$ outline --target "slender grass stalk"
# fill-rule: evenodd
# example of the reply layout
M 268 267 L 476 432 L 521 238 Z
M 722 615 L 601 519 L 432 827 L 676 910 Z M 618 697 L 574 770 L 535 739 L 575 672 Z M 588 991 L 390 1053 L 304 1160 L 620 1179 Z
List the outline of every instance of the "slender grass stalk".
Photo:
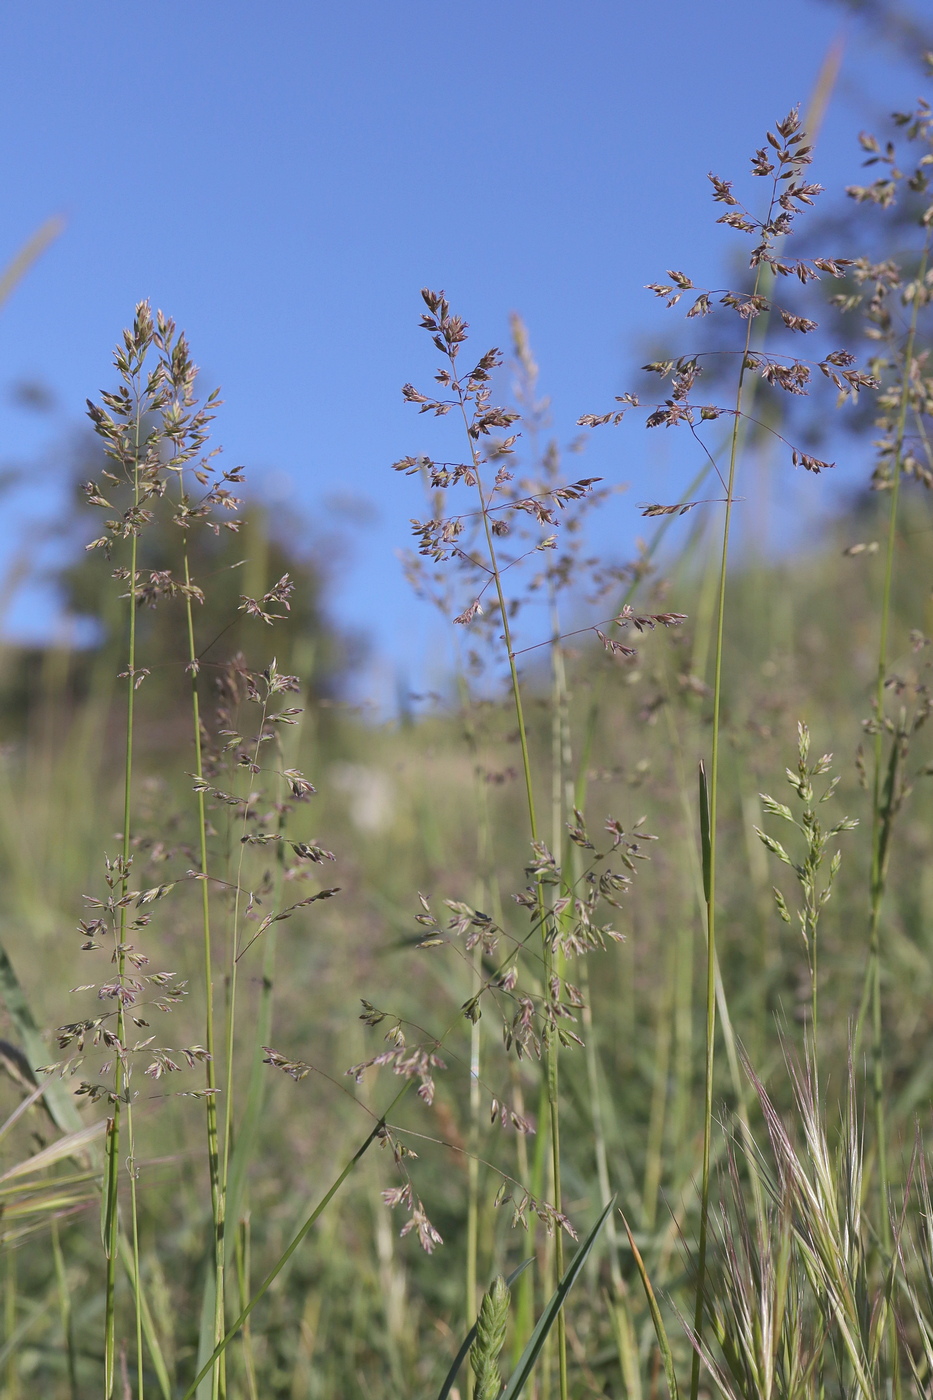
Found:
M 710 1193 L 710 1160 L 712 1132 L 716 1017 L 716 900 L 717 834 L 725 610 L 730 534 L 738 456 L 747 357 L 750 346 L 753 322 L 749 317 L 736 393 L 735 414 L 731 439 L 715 619 L 714 675 L 708 821 L 708 860 L 704 861 L 707 875 L 705 893 L 707 916 L 706 1029 L 706 1048 L 700 1217 L 694 1330 L 698 1343 L 702 1337 L 704 1317 Z M 697 1400 L 700 1371 L 700 1354 L 695 1349 L 692 1364 L 690 1398 Z M 753 295 L 757 294 L 761 274 L 756 276 Z
M 652 1089 L 648 1124 L 642 1197 L 642 1205 L 645 1228 L 652 1231 L 656 1223 L 661 1180 L 673 1028 L 672 1013 L 675 989 L 677 946 L 673 944 L 665 961 L 661 990 L 657 1006 L 652 1072 Z
M 609 1167 L 609 1158 L 603 1104 L 603 1087 L 599 1064 L 598 1039 L 593 1016 L 588 958 L 584 957 L 580 963 L 579 979 L 583 1005 L 581 1012 L 594 1153 L 601 1204 L 605 1206 L 613 1196 Z M 595 699 L 590 706 L 586 736 L 574 782 L 572 805 L 582 812 L 585 805 L 592 743 L 599 707 Z M 607 1218 L 605 1227 L 609 1256 L 610 1274 L 614 1295 L 614 1309 L 615 1313 L 626 1292 L 621 1270 L 619 1251 L 620 1245 L 614 1211 Z M 624 1330 L 626 1338 L 631 1330 L 625 1328 L 626 1319 L 619 1314 L 614 1324 L 619 1335 Z M 571 860 L 578 861 L 578 847 L 571 846 Z
M 132 1105 L 128 1068 L 125 1060 L 126 1032 L 123 999 L 117 997 L 117 1034 L 121 1048 L 115 1058 L 115 1087 L 111 1130 L 107 1133 L 108 1206 L 106 1228 L 105 1392 L 107 1399 L 112 1395 L 115 1375 L 115 1288 L 118 1251 L 119 1208 L 118 1197 L 121 1104 L 125 1103 L 130 1154 L 131 1239 L 132 1243 L 139 1400 L 143 1400 L 142 1324 L 137 1202 Z M 138 580 L 138 521 L 140 505 L 140 461 L 143 407 L 138 382 L 144 351 L 138 355 L 135 367 L 136 381 L 133 456 L 133 523 L 130 535 L 130 557 L 128 586 L 129 630 L 126 667 L 127 679 L 126 721 L 119 928 L 114 951 L 118 982 L 122 988 L 126 972 L 127 896 L 131 857 L 131 829 L 135 707 L 137 683 L 136 654 Z
M 77 1365 L 77 1358 L 70 1293 L 66 1268 L 61 1243 L 59 1222 L 57 1216 L 53 1215 L 51 1225 L 51 1236 L 63 1340 L 66 1358 L 69 1400 L 78 1400 Z
M 644 1262 L 628 1224 L 623 1217 L 631 1251 L 644 1289 L 666 1377 L 670 1400 L 679 1400 L 679 1389 L 677 1381 L 675 1363 L 661 1312 Z
M 580 994 L 584 1001 L 580 1013 L 580 1022 L 583 1027 L 583 1052 L 587 1070 L 587 1088 L 590 1095 L 590 1120 L 593 1127 L 593 1151 L 602 1204 L 612 1196 L 612 1183 L 609 1174 L 609 1152 L 605 1130 L 605 1114 L 602 1105 L 602 1079 L 600 1069 L 600 1053 L 593 1015 L 593 997 L 590 986 L 590 963 L 587 958 L 580 958 Z M 586 803 L 588 769 L 599 705 L 593 701 L 588 716 L 587 732 L 573 789 L 573 804 L 581 813 Z M 615 1212 L 609 1212 L 605 1226 L 605 1235 L 609 1248 L 609 1273 L 617 1306 L 625 1291 L 619 1259 L 619 1233 L 615 1223 Z M 570 850 L 574 880 L 579 852 L 572 843 Z M 567 774 L 570 770 L 570 752 L 565 755 Z
M 383 1136 L 387 1116 L 408 1092 L 410 1082 L 406 1082 L 396 1095 L 364 1141 L 349 1160 L 306 1219 L 256 1291 L 251 1297 L 203 1365 L 183 1395 L 181 1400 L 191 1400 L 201 1382 L 211 1371 L 215 1363 L 236 1336 L 255 1308 L 281 1273 L 324 1211 L 372 1144 Z
M 468 1153 L 466 1265 L 465 1272 L 465 1322 L 468 1329 L 473 1325 L 477 1307 L 478 1279 L 480 1176 L 481 1060 L 482 1044 L 481 1019 L 471 1020 Z M 462 665 L 458 668 L 457 685 L 461 705 L 464 733 L 471 758 L 479 818 L 477 833 L 477 855 L 483 899 L 488 895 L 490 903 L 497 904 L 498 897 L 493 888 L 494 881 L 491 866 L 491 827 L 487 792 L 480 767 L 478 738 L 470 711 L 470 696 Z M 478 943 L 473 950 L 471 987 L 482 984 L 482 946 Z M 475 1383 L 473 1371 L 468 1368 L 465 1374 L 467 1400 L 472 1400 Z
M 137 1367 L 137 1384 L 139 1400 L 144 1400 L 144 1361 L 143 1340 L 144 1330 L 142 1304 L 142 1282 L 140 1260 L 138 1194 L 137 1192 L 138 1170 L 135 1153 L 135 1137 L 133 1117 L 128 1105 L 127 1120 L 127 1135 L 129 1152 L 127 1165 L 130 1174 L 132 1274 L 134 1302 L 136 1355 Z
M 237 857 L 227 979 L 223 1128 L 220 1166 L 219 1199 L 221 1216 L 220 1243 L 220 1257 L 216 1264 L 221 1286 L 226 1266 L 226 1245 L 228 1229 L 237 1223 L 229 1220 L 226 1209 L 230 1172 L 234 1146 L 234 1065 L 236 1035 L 240 924 L 243 868 L 246 848 L 245 837 L 248 823 L 250 790 L 253 770 L 258 768 L 262 737 L 267 717 L 269 693 L 268 686 L 262 705 L 251 767 L 247 769 L 248 783 L 241 825 L 241 838 Z M 222 1292 L 219 1301 L 215 1300 L 215 1327 L 218 1323 L 222 1336 L 225 1323 L 224 1298 Z M 222 1364 L 215 1379 L 218 1395 L 222 1398 L 226 1389 L 226 1380 Z
M 569 881 L 565 874 L 562 887 L 572 895 L 576 873 L 576 849 L 566 836 L 567 825 L 572 815 L 573 785 L 569 719 L 569 690 L 560 639 L 560 621 L 556 590 L 549 579 L 552 643 L 550 648 L 552 668 L 552 850 L 561 870 L 570 872 Z M 549 1086 L 552 1102 L 559 1109 L 559 1072 L 558 1045 L 556 1041 L 549 1048 L 548 1064 Z M 561 1312 L 558 1324 L 558 1357 L 561 1400 L 564 1400 L 567 1374 L 565 1323 Z M 545 968 L 545 996 L 553 974 L 563 983 L 566 959 L 560 946 L 552 950 L 551 968 Z M 555 1201 L 561 1202 L 559 1160 L 559 1136 L 552 1131 L 552 1148 Z M 555 1242 L 555 1270 L 559 1280 L 563 1274 L 563 1241 L 559 1238 Z M 557 927 L 569 917 L 570 905 L 565 915 L 555 918 Z M 559 1126 L 559 1119 L 552 1112 L 552 1120 Z M 580 964 L 587 962 L 584 954 Z M 559 893 L 555 886 L 554 897 Z
M 481 1020 L 471 1021 L 470 1050 L 470 1085 L 469 1108 L 467 1241 L 465 1318 L 468 1327 L 472 1325 L 475 1312 L 478 1287 L 479 1197 L 480 1164 L 479 1160 L 481 1099 L 480 1075 L 481 1069 Z M 478 943 L 473 951 L 473 974 L 475 984 L 482 981 L 482 946 Z M 470 1369 L 466 1375 L 467 1400 L 472 1400 L 475 1381 L 474 1373 Z
M 239 1306 L 241 1310 L 246 1307 L 250 1294 L 251 1250 L 251 1232 L 249 1215 L 237 1222 L 236 1249 L 236 1266 Z M 250 1323 L 248 1318 L 244 1323 L 242 1331 L 243 1353 L 243 1360 L 249 1400 L 258 1400 L 258 1392 L 254 1353 Z
M 537 1109 L 537 1130 L 531 1176 L 532 1192 L 536 1198 L 553 1198 L 552 1157 L 550 1150 L 550 1095 L 546 1075 L 542 1075 L 539 1086 Z M 556 1285 L 554 1237 L 546 1232 L 538 1247 L 538 1290 L 542 1307 Z M 551 1400 L 553 1392 L 553 1347 L 544 1345 L 538 1376 L 540 1400 Z M 520 1339 L 516 1336 L 516 1347 Z
M 704 852 L 705 893 L 707 910 L 706 1053 L 704 1102 L 704 1131 L 701 1186 L 701 1204 L 694 1330 L 697 1344 L 702 1341 L 709 1219 L 710 1167 L 716 1015 L 716 898 L 717 842 L 724 626 L 730 533 L 742 419 L 743 397 L 754 320 L 749 316 L 746 326 L 745 341 L 738 378 L 730 446 L 716 607 L 710 779 L 708 789 L 708 851 Z M 695 1348 L 692 1363 L 690 1400 L 697 1400 L 700 1370 L 700 1352 Z M 834 65 L 830 62 L 819 79 L 818 94 L 832 87 Z M 758 262 L 752 296 L 758 296 L 764 263 Z M 771 203 L 773 209 L 776 193 L 776 181 Z
M 215 1290 L 215 1345 L 224 1334 L 224 1243 L 225 1201 L 221 1189 L 216 1096 L 217 1088 L 215 1052 L 213 962 L 210 914 L 206 803 L 203 782 L 202 726 L 198 685 L 199 668 L 195 637 L 187 531 L 183 529 L 182 537 L 185 590 L 184 596 L 191 697 L 197 800 L 198 850 L 201 896 L 202 962 L 204 984 L 205 1050 L 207 1160 L 212 1214 Z M 216 1396 L 220 1377 L 215 1373 L 211 1392 Z M 180 490 L 184 498 L 184 477 L 179 473 Z
M 893 779 L 885 799 L 884 710 L 901 477 L 918 321 L 922 298 L 918 295 L 913 301 L 904 352 L 902 389 L 896 427 L 880 618 L 878 658 L 875 693 L 876 728 L 873 747 L 872 836 L 870 890 L 869 954 L 864 997 L 858 1025 L 861 1030 L 866 1001 L 870 998 L 872 1039 L 872 1075 L 876 1145 L 878 1161 L 879 1227 L 886 1250 L 892 1243 L 889 1209 L 889 1183 L 884 1095 L 883 1028 L 881 989 L 881 913 L 886 884 L 888 843 L 893 799 Z M 928 232 L 919 267 L 917 282 L 923 284 L 929 259 L 930 237 Z M 892 738 L 892 765 L 901 740 L 897 733 Z
M 17 1272 L 17 1257 L 15 1248 L 9 1246 L 6 1251 L 6 1263 L 4 1283 L 4 1323 L 6 1359 L 5 1374 L 5 1395 L 11 1400 L 19 1400 L 19 1357 L 14 1341 L 17 1335 L 17 1311 L 18 1295 Z
M 583 812 L 585 806 L 591 748 L 599 706 L 594 700 L 589 709 L 590 720 L 575 777 L 570 726 L 570 695 L 561 640 L 561 630 L 556 591 L 551 583 L 550 594 L 552 633 L 551 653 L 554 697 L 553 773 L 554 781 L 552 790 L 554 851 L 563 849 L 561 865 L 570 872 L 564 883 L 565 893 L 573 893 L 579 878 L 579 848 L 567 838 L 566 825 L 574 809 Z M 579 957 L 578 978 L 583 1005 L 580 1012 L 594 1154 L 601 1204 L 605 1207 L 613 1197 L 609 1168 L 596 1029 L 594 1022 L 588 956 Z M 605 1228 L 615 1309 L 625 1295 L 619 1257 L 619 1241 L 614 1214 L 610 1212 L 606 1219 Z
M 277 949 L 277 925 L 273 924 L 264 932 L 259 1003 L 253 1039 L 251 1071 L 244 1106 L 235 1140 L 225 1212 L 230 1219 L 239 1221 L 242 1202 L 246 1194 L 249 1156 L 265 1099 L 264 1047 L 271 1044 Z M 281 907 L 285 876 L 286 844 L 284 838 L 287 825 L 286 784 L 282 772 L 292 764 L 285 751 L 285 739 L 280 730 L 275 738 L 281 759 L 276 780 L 277 836 L 272 898 L 274 907 Z M 310 694 L 305 694 L 300 714 L 288 730 L 288 747 L 296 757 L 301 747 L 304 720 L 310 704 Z M 301 674 L 309 675 L 312 663 L 312 650 L 309 646 L 298 668 Z M 259 585 L 260 593 L 266 588 L 264 575 Z
M 140 1280 L 139 1290 L 137 1294 L 142 1320 L 143 1333 L 162 1396 L 164 1400 L 172 1400 L 172 1387 L 167 1366 L 153 1317 L 147 1301 L 146 1292 Z M 136 1288 L 136 1278 L 132 1248 L 122 1229 L 118 1241 L 121 1262 L 131 1288 Z
M 513 1365 L 517 1363 L 525 1340 L 530 1334 L 534 1324 L 534 1276 L 529 1270 L 516 1281 L 516 1303 L 513 1333 Z M 526 1134 L 517 1133 L 515 1146 L 517 1175 L 522 1182 L 531 1182 L 532 1194 L 535 1194 L 535 1182 L 529 1156 Z M 524 1116 L 524 1091 L 522 1083 L 520 1066 L 514 1058 L 509 1059 L 509 1070 L 512 1095 L 517 1111 Z
M 539 839 L 527 728 L 515 653 L 512 642 L 508 608 L 483 485 L 480 456 L 473 438 L 464 390 L 458 380 L 453 381 L 470 450 L 486 545 L 508 661 L 511 688 L 519 738 L 531 841 L 536 844 Z M 558 1042 L 552 1034 L 547 1034 L 545 1049 L 545 1078 L 548 1098 L 554 1202 L 558 1210 L 562 1208 L 560 1148 L 559 1076 Z M 554 951 L 547 933 L 546 910 L 543 886 L 539 878 L 536 882 L 537 913 L 542 931 L 542 951 L 544 966 L 544 992 L 547 997 L 554 970 Z M 558 1352 L 561 1400 L 568 1400 L 566 1324 L 562 1311 L 557 1318 Z M 562 1277 L 564 1269 L 563 1239 L 559 1228 L 555 1233 L 555 1262 L 558 1278 Z

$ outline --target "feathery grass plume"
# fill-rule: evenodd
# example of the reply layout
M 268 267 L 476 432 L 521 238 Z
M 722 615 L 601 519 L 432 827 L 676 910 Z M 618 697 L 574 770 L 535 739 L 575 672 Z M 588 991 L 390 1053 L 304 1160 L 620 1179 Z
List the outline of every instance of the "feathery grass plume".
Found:
M 114 577 L 129 587 L 130 639 L 125 677 L 129 682 L 128 738 L 124 769 L 124 854 L 107 865 L 108 901 L 90 900 L 104 915 L 80 926 L 89 952 L 111 924 L 118 975 L 97 993 L 117 999 L 116 1035 L 107 1029 L 106 1016 L 62 1028 L 61 1047 L 93 1037 L 116 1052 L 116 1085 L 88 1083 L 79 1090 L 95 1099 L 106 1093 L 116 1109 L 108 1139 L 109 1169 L 105 1204 L 109 1298 L 113 1300 L 117 1185 L 113 1164 L 118 1150 L 119 1104 L 126 1104 L 129 1130 L 132 1126 L 131 1056 L 146 1050 L 151 1062 L 144 1073 L 157 1080 L 179 1068 L 182 1059 L 207 1065 L 207 1150 L 213 1222 L 213 1343 L 219 1345 L 225 1331 L 226 1199 L 233 1154 L 232 1127 L 235 1094 L 236 996 L 239 961 L 272 924 L 337 891 L 322 891 L 257 918 L 258 927 L 244 938 L 239 916 L 251 917 L 258 896 L 244 887 L 247 848 L 270 841 L 285 842 L 284 818 L 294 803 L 306 800 L 315 790 L 299 770 L 259 761 L 267 745 L 277 748 L 279 727 L 293 724 L 300 711 L 276 698 L 299 689 L 297 678 L 280 673 L 274 661 L 254 676 L 241 662 L 228 671 L 237 706 L 241 699 L 260 705 L 258 733 L 244 738 L 235 731 L 236 711 L 224 710 L 227 726 L 221 755 L 207 754 L 196 685 L 202 662 L 196 647 L 192 604 L 203 604 L 204 591 L 192 577 L 186 540 L 193 528 L 238 530 L 240 499 L 228 488 L 243 480 L 242 468 L 219 472 L 206 448 L 207 430 L 219 401 L 216 391 L 201 405 L 196 397 L 197 372 L 184 337 L 162 313 L 154 319 L 144 303 L 115 360 L 124 384 L 89 412 L 118 472 L 105 471 L 106 488 L 91 481 L 84 489 L 89 504 L 106 507 L 129 484 L 132 502 L 89 547 L 109 554 L 123 538 L 131 541 L 129 565 L 116 568 Z M 149 982 L 160 986 L 160 1009 L 168 1009 L 186 990 L 168 974 L 138 973 L 149 961 L 127 938 L 150 923 L 149 906 L 169 895 L 179 881 L 165 881 L 148 891 L 130 891 L 132 766 L 135 694 L 150 672 L 137 664 L 137 609 L 162 606 L 174 599 L 183 600 L 195 735 L 194 789 L 198 811 L 198 868 L 186 874 L 201 883 L 207 1045 L 177 1050 L 152 1046 L 154 1037 L 127 1047 L 123 1020 Z M 211 934 L 208 899 L 208 806 L 236 807 L 240 827 L 233 881 L 219 882 L 233 891 L 225 1036 L 223 1135 L 218 1135 L 213 1035 Z M 154 520 L 160 501 L 183 536 L 183 580 L 165 569 L 141 571 L 138 538 Z M 288 614 L 293 586 L 287 573 L 259 598 L 241 595 L 240 611 L 269 625 Z M 287 783 L 291 803 L 278 800 L 273 817 L 279 830 L 265 834 L 252 787 L 264 773 L 279 787 Z M 246 777 L 248 793 L 243 797 L 223 791 L 204 776 L 230 766 Z M 137 1299 L 137 1356 L 141 1389 L 143 1316 L 134 1203 L 134 1289 Z M 297 864 L 333 858 L 323 848 L 292 840 Z M 108 1384 L 112 1384 L 114 1307 L 108 1303 Z M 222 1349 L 212 1375 L 212 1394 L 221 1395 L 225 1386 Z M 147 910 L 128 925 L 126 911 L 133 903 Z M 200 488 L 191 496 L 186 472 Z M 173 479 L 177 482 L 177 501 L 167 491 Z M 136 1173 L 131 1173 L 131 1193 L 135 1203 Z M 142 370 L 150 351 L 155 363 Z M 148 1024 L 134 1012 L 137 1026 Z M 131 962 L 138 975 L 125 972 Z
M 126 985 L 125 962 L 128 957 L 137 968 L 149 961 L 127 944 L 126 908 L 137 896 L 140 907 L 170 894 L 175 881 L 131 897 L 128 892 L 131 838 L 131 812 L 135 694 L 150 672 L 137 664 L 137 611 L 179 596 L 185 601 L 189 650 L 188 669 L 194 681 L 199 666 L 194 651 L 192 602 L 203 602 L 203 591 L 191 578 L 187 547 L 184 552 L 184 580 L 175 579 L 169 570 L 151 570 L 146 581 L 139 567 L 139 540 L 174 476 L 179 484 L 179 500 L 172 513 L 173 522 L 187 533 L 195 523 L 206 520 L 217 506 L 234 513 L 240 503 L 227 486 L 243 479 L 240 471 L 226 472 L 217 480 L 211 456 L 203 452 L 219 394 L 215 391 L 202 406 L 196 401 L 196 370 L 185 338 L 160 311 L 154 320 L 149 306 L 144 302 L 114 361 L 124 383 L 116 392 L 103 393 L 101 405 L 88 404 L 92 422 L 118 472 L 104 471 L 106 487 L 88 481 L 84 489 L 88 504 L 110 508 L 105 491 L 113 495 L 129 483 L 133 501 L 120 517 L 107 521 L 106 533 L 87 547 L 110 554 L 118 540 L 130 538 L 130 562 L 115 569 L 114 577 L 128 585 L 130 624 L 127 668 L 128 702 L 123 851 L 116 873 L 120 886 L 120 927 L 115 956 L 119 972 L 111 994 L 118 998 L 118 1079 L 115 1102 L 126 1100 L 129 1128 L 132 1132 L 132 1098 L 122 1069 L 123 1007 L 134 1003 L 142 982 Z M 215 1246 L 216 1337 L 223 1333 L 223 1207 L 218 1183 L 210 935 L 206 898 L 206 832 L 203 796 L 199 794 L 201 877 L 205 882 L 204 927 L 207 1044 L 179 1052 L 192 1064 L 198 1059 L 207 1065 L 208 1154 Z M 112 1299 L 116 1220 L 116 1177 L 111 1165 L 107 1194 L 110 1282 L 107 1296 Z M 180 1067 L 169 1050 L 152 1050 L 153 1062 L 145 1072 L 156 1079 Z M 135 1292 L 139 1299 L 136 1172 L 132 1172 Z M 108 1385 L 112 1385 L 113 1302 L 108 1303 Z M 137 1347 L 139 1387 L 142 1394 L 142 1315 L 137 1301 Z M 192 503 L 183 480 L 188 467 L 203 489 Z M 118 1148 L 119 1119 L 116 1113 L 107 1146 L 111 1163 Z M 197 765 L 201 777 L 200 726 L 195 690 Z M 147 913 L 136 919 L 132 930 L 141 929 L 152 917 Z M 224 525 L 235 530 L 239 522 L 229 519 Z M 93 928 L 86 946 L 93 946 Z M 221 1379 L 215 1376 L 215 1395 Z
M 111 1396 L 115 1378 L 115 1305 L 121 1112 L 125 1106 L 129 1144 L 129 1164 L 138 1387 L 142 1400 L 144 1381 L 142 1348 L 137 1173 L 134 1159 L 133 1096 L 124 1009 L 134 1006 L 146 983 L 127 972 L 128 960 L 136 971 L 149 961 L 128 942 L 127 908 L 135 901 L 130 893 L 132 794 L 136 692 L 148 672 L 137 665 L 136 620 L 140 579 L 137 567 L 139 534 L 153 515 L 148 505 L 164 491 L 160 432 L 149 423 L 166 402 L 163 365 L 147 371 L 143 368 L 158 335 L 147 303 L 139 304 L 132 330 L 127 330 L 113 360 L 122 381 L 119 390 L 102 394 L 102 404 L 87 403 L 90 418 L 116 471 L 105 473 L 114 489 L 128 489 L 132 500 L 119 517 L 107 521 L 105 533 L 86 548 L 102 548 L 108 557 L 117 541 L 130 540 L 129 563 L 117 569 L 116 577 L 128 583 L 129 621 L 126 665 L 127 697 L 122 855 L 106 862 L 107 901 L 91 900 L 91 907 L 106 910 L 106 919 L 97 918 L 87 932 L 86 948 L 96 947 L 95 934 L 110 935 L 117 977 L 98 989 L 98 998 L 116 1001 L 115 1031 L 106 1029 L 104 1016 L 76 1028 L 66 1027 L 58 1042 L 63 1048 L 77 1037 L 80 1049 L 88 1032 L 101 1039 L 116 1056 L 112 1090 L 96 1083 L 81 1086 L 94 1099 L 105 1091 L 112 1108 L 107 1134 L 103 1229 L 107 1273 L 105 1323 L 105 1395 Z M 84 487 L 89 504 L 111 507 L 95 481 Z M 135 921 L 132 932 L 149 922 L 148 914 Z M 173 1062 L 166 1055 L 152 1062 L 160 1067 Z M 183 990 L 179 987 L 163 1007 L 178 999 Z M 161 974 L 162 985 L 171 981 L 172 974 Z M 134 1014 L 136 1026 L 146 1023 Z
M 803 1062 L 786 1058 L 794 1097 L 789 1123 L 779 1112 L 759 1077 L 747 1065 L 764 1117 L 771 1149 L 749 1164 L 765 1180 L 771 1204 L 766 1216 L 750 1223 L 735 1154 L 729 1149 L 727 1176 L 715 1216 L 707 1302 L 708 1338 L 694 1343 L 716 1389 L 729 1400 L 766 1400 L 824 1394 L 855 1395 L 871 1400 L 893 1393 L 926 1394 L 930 1374 L 929 1247 L 923 1211 L 929 1197 L 922 1144 L 919 1140 L 911 1175 L 918 1186 L 908 1179 L 901 1205 L 892 1216 L 892 1251 L 877 1250 L 877 1235 L 865 1210 L 865 1110 L 851 1059 L 837 1129 L 832 1132 L 811 1042 Z M 901 1359 L 905 1355 L 919 1388 L 902 1390 Z

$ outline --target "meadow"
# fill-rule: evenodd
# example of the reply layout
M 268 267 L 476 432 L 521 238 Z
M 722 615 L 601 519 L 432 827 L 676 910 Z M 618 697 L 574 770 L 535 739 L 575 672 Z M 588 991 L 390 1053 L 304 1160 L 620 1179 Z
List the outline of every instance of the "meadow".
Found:
M 116 346 L 113 383 L 88 408 L 98 444 L 74 508 L 87 548 L 60 578 L 70 610 L 97 619 L 97 646 L 3 653 L 0 786 L 2 1093 L 0 1392 L 16 1397 L 471 1397 L 875 1397 L 928 1395 L 933 1375 L 933 1235 L 929 1151 L 933 1064 L 933 759 L 928 742 L 933 379 L 928 378 L 933 117 L 923 103 L 863 143 L 867 183 L 848 192 L 853 218 L 819 223 L 804 120 L 793 110 L 765 136 L 742 177 L 711 176 L 712 213 L 738 247 L 734 286 L 708 289 L 673 269 L 650 289 L 670 305 L 670 345 L 612 405 L 580 405 L 585 433 L 676 432 L 694 448 L 696 476 L 682 498 L 641 503 L 643 543 L 633 560 L 591 558 L 586 525 L 610 489 L 553 442 L 532 345 L 519 318 L 502 353 L 479 344 L 443 292 L 425 290 L 413 312 L 411 405 L 438 446 L 386 464 L 415 517 L 406 568 L 418 595 L 452 624 L 459 658 L 444 690 L 376 723 L 340 698 L 352 655 L 328 629 L 317 576 L 210 443 L 220 397 L 202 386 L 184 333 L 143 301 Z M 755 544 L 749 485 L 765 467 L 820 493 L 839 449 L 869 458 L 863 489 L 815 548 L 776 559 Z

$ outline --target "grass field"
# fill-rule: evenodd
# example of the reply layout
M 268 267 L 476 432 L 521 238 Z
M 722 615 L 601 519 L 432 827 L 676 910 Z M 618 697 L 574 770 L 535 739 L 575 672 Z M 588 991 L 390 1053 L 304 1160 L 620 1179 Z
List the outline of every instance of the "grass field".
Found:
M 580 420 L 592 432 L 632 433 L 637 419 L 696 440 L 698 477 L 683 499 L 643 506 L 645 546 L 632 564 L 587 558 L 585 526 L 607 483 L 569 475 L 549 434 L 526 330 L 513 321 L 512 388 L 440 293 L 423 292 L 424 346 L 413 342 L 412 406 L 436 417 L 437 459 L 400 456 L 392 484 L 421 510 L 408 569 L 421 595 L 457 622 L 461 659 L 444 696 L 393 722 L 367 721 L 340 700 L 341 649 L 321 618 L 314 570 L 284 550 L 274 521 L 241 506 L 242 474 L 209 454 L 216 399 L 203 397 L 184 335 L 143 302 L 116 350 L 114 388 L 90 411 L 102 453 L 86 492 L 89 552 L 65 579 L 72 603 L 100 620 L 100 647 L 3 656 L 0 979 L 3 1007 L 0 1394 L 21 1397 L 500 1396 L 924 1396 L 933 1377 L 933 1246 L 926 1143 L 933 1086 L 933 758 L 928 747 L 931 538 L 927 171 L 933 126 L 925 106 L 899 124 L 898 167 L 879 145 L 881 178 L 853 195 L 876 214 L 875 257 L 791 257 L 787 234 L 812 201 L 804 130 L 792 112 L 754 155 L 749 190 L 714 179 L 715 210 L 749 243 L 738 291 L 705 290 L 677 271 L 653 290 L 702 326 L 711 312 L 723 326 L 648 368 L 654 388 Z M 798 407 L 807 388 L 817 417 L 839 410 L 877 455 L 863 495 L 811 553 L 775 561 L 733 535 L 749 479 L 778 442 L 780 473 L 805 470 L 816 494 L 826 471 Z M 532 652 L 512 640 L 532 608 L 546 641 Z M 470 1359 L 447 1373 L 478 1315 Z

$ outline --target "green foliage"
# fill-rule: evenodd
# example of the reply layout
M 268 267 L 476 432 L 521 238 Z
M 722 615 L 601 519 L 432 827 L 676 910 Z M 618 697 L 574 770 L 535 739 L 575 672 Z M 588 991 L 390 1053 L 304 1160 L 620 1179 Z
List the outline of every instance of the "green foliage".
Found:
M 200 530 L 189 532 L 188 545 L 199 637 L 205 639 L 199 653 L 206 668 L 240 652 L 249 667 L 264 665 L 268 648 L 264 634 L 240 610 L 242 595 L 259 598 L 286 572 L 296 585 L 286 626 L 275 631 L 282 669 L 290 669 L 295 641 L 313 649 L 315 683 L 321 696 L 334 692 L 340 652 L 322 617 L 320 571 L 315 563 L 270 534 L 271 524 L 265 508 L 252 502 L 237 532 Z M 173 521 L 161 517 L 142 539 L 139 564 L 144 576 L 139 605 L 139 644 L 145 651 L 160 697 L 177 705 L 184 688 L 178 684 L 188 659 L 183 614 L 183 596 L 160 589 L 159 574 L 178 580 L 182 574 L 182 532 Z M 65 569 L 60 577 L 64 605 L 70 615 L 92 620 L 99 635 L 97 647 L 113 657 L 123 642 L 126 610 L 117 607 L 116 589 L 98 560 L 86 554 L 77 564 Z

